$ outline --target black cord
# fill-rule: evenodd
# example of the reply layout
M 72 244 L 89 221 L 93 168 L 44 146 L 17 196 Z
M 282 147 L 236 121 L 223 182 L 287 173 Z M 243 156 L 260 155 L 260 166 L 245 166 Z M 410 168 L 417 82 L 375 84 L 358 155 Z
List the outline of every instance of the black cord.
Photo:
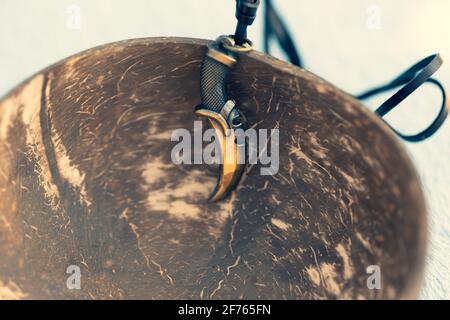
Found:
M 273 5 L 271 0 L 265 0 L 264 27 L 264 50 L 268 55 L 270 52 L 270 42 L 271 38 L 275 38 L 282 49 L 288 57 L 290 62 L 296 66 L 303 67 L 303 63 L 301 58 L 296 48 L 295 44 L 289 31 L 287 27 L 282 20 Z
M 440 82 L 430 77 L 440 68 L 443 62 L 439 54 L 435 54 L 420 61 L 414 65 L 388 84 L 372 89 L 360 95 L 356 96 L 357 99 L 363 100 L 384 92 L 403 86 L 401 89 L 387 100 L 379 107 L 375 111 L 381 118 L 390 112 L 421 86 L 427 82 L 437 86 L 441 92 L 442 96 L 442 104 L 438 115 L 431 124 L 426 129 L 415 135 L 405 135 L 399 132 L 391 126 L 387 124 L 395 133 L 403 139 L 410 142 L 417 142 L 425 140 L 434 134 L 442 125 L 448 115 L 449 105 L 447 102 L 445 89 Z
M 257 10 L 260 4 L 260 0 L 236 0 L 236 11 L 235 16 L 238 21 L 235 32 L 234 36 L 234 40 L 237 46 L 242 46 L 247 39 L 247 27 L 251 25 L 254 21 L 256 17 Z
M 395 108 L 418 88 L 426 82 L 430 83 L 438 87 L 442 94 L 442 104 L 438 115 L 426 129 L 415 135 L 405 135 L 399 132 L 386 122 L 386 123 L 398 136 L 407 141 L 412 142 L 417 142 L 425 140 L 434 134 L 443 124 L 449 112 L 449 105 L 446 98 L 446 92 L 444 86 L 437 80 L 430 77 L 435 73 L 442 64 L 442 58 L 438 55 L 433 55 L 420 61 L 389 83 L 369 90 L 362 94 L 354 97 L 360 100 L 364 100 L 375 95 L 397 88 L 404 85 L 400 90 L 376 109 L 375 113 L 382 118 L 388 113 Z M 302 60 L 293 40 L 286 26 L 272 4 L 272 0 L 265 0 L 264 31 L 263 40 L 265 53 L 270 54 L 270 42 L 271 38 L 275 38 L 289 59 L 291 63 L 300 67 L 304 67 Z

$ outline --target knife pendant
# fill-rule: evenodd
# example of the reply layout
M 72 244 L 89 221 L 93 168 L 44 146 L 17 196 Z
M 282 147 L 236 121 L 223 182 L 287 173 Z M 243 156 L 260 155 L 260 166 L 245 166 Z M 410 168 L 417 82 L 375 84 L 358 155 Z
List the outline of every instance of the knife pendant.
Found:
M 207 52 L 202 65 L 201 74 L 201 91 L 202 103 L 196 107 L 195 115 L 207 118 L 210 124 L 215 131 L 220 148 L 220 171 L 217 184 L 209 198 L 209 201 L 216 202 L 225 198 L 237 185 L 244 171 L 246 164 L 246 142 L 241 142 L 238 138 L 238 130 L 245 131 L 248 127 L 246 119 L 238 108 L 233 100 L 229 100 L 226 90 L 226 82 L 229 74 L 237 62 L 237 53 L 251 50 L 251 44 L 248 40 L 243 46 L 236 46 L 232 37 L 223 36 L 207 47 Z

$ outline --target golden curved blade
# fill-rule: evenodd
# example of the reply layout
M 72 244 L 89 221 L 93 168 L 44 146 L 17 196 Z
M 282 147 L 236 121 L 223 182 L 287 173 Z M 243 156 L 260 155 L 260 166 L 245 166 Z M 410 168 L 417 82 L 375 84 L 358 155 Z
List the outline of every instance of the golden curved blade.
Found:
M 230 129 L 225 119 L 219 114 L 209 110 L 205 110 L 201 109 L 196 111 L 196 115 L 206 117 L 215 131 L 220 147 L 221 159 L 220 168 L 220 172 L 217 184 L 209 199 L 209 201 L 215 202 L 223 199 L 233 190 L 240 178 L 246 165 L 244 164 L 239 164 L 237 159 L 241 159 L 241 155 L 238 153 L 242 152 L 235 142 L 236 138 L 234 131 Z

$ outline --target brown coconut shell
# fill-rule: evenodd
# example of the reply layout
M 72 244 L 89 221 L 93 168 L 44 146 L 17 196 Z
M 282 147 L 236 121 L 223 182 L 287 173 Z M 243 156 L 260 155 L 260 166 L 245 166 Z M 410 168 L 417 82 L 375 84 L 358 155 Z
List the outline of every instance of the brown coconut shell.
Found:
M 426 210 L 419 180 L 412 164 L 402 145 L 382 121 L 349 95 L 309 72 L 257 52 L 242 55 L 230 79 L 229 91 L 254 128 L 280 129 L 280 169 L 276 175 L 262 176 L 259 164 L 248 166 L 241 183 L 229 198 L 219 203 L 208 203 L 207 199 L 217 180 L 217 169 L 207 165 L 174 165 L 170 157 L 172 148 L 171 133 L 179 127 L 193 131 L 194 108 L 200 101 L 200 69 L 207 41 L 178 38 L 152 38 L 119 42 L 92 49 L 53 65 L 24 82 L 0 102 L 0 298 L 42 299 L 336 299 L 410 298 L 417 296 L 424 259 L 426 238 Z M 372 265 L 380 266 L 382 287 L 378 290 L 369 289 L 367 268 Z M 80 266 L 81 290 L 69 290 L 67 268 L 72 265 Z

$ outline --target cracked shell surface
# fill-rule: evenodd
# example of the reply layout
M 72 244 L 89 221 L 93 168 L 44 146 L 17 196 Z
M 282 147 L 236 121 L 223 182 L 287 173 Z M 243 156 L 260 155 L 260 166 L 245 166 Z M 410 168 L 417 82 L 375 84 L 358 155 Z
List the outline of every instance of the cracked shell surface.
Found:
M 383 123 L 351 97 L 313 74 L 256 52 L 243 55 L 230 78 L 229 93 L 255 128 L 280 129 L 280 171 L 274 176 L 260 176 L 261 165 L 249 165 L 238 188 L 228 199 L 218 203 L 205 202 L 217 179 L 217 169 L 206 165 L 176 165 L 171 162 L 171 133 L 180 127 L 193 131 L 194 107 L 200 102 L 199 87 L 200 68 L 207 41 L 181 38 L 154 38 L 124 41 L 95 48 L 71 57 L 48 68 L 23 83 L 0 102 L 0 299 L 235 299 L 335 299 L 411 298 L 417 296 L 424 259 L 426 238 L 425 204 L 417 175 L 404 149 Z M 380 266 L 382 281 L 381 290 L 368 290 L 366 269 L 372 265 Z M 81 290 L 68 290 L 66 270 L 72 264 L 81 268 Z

